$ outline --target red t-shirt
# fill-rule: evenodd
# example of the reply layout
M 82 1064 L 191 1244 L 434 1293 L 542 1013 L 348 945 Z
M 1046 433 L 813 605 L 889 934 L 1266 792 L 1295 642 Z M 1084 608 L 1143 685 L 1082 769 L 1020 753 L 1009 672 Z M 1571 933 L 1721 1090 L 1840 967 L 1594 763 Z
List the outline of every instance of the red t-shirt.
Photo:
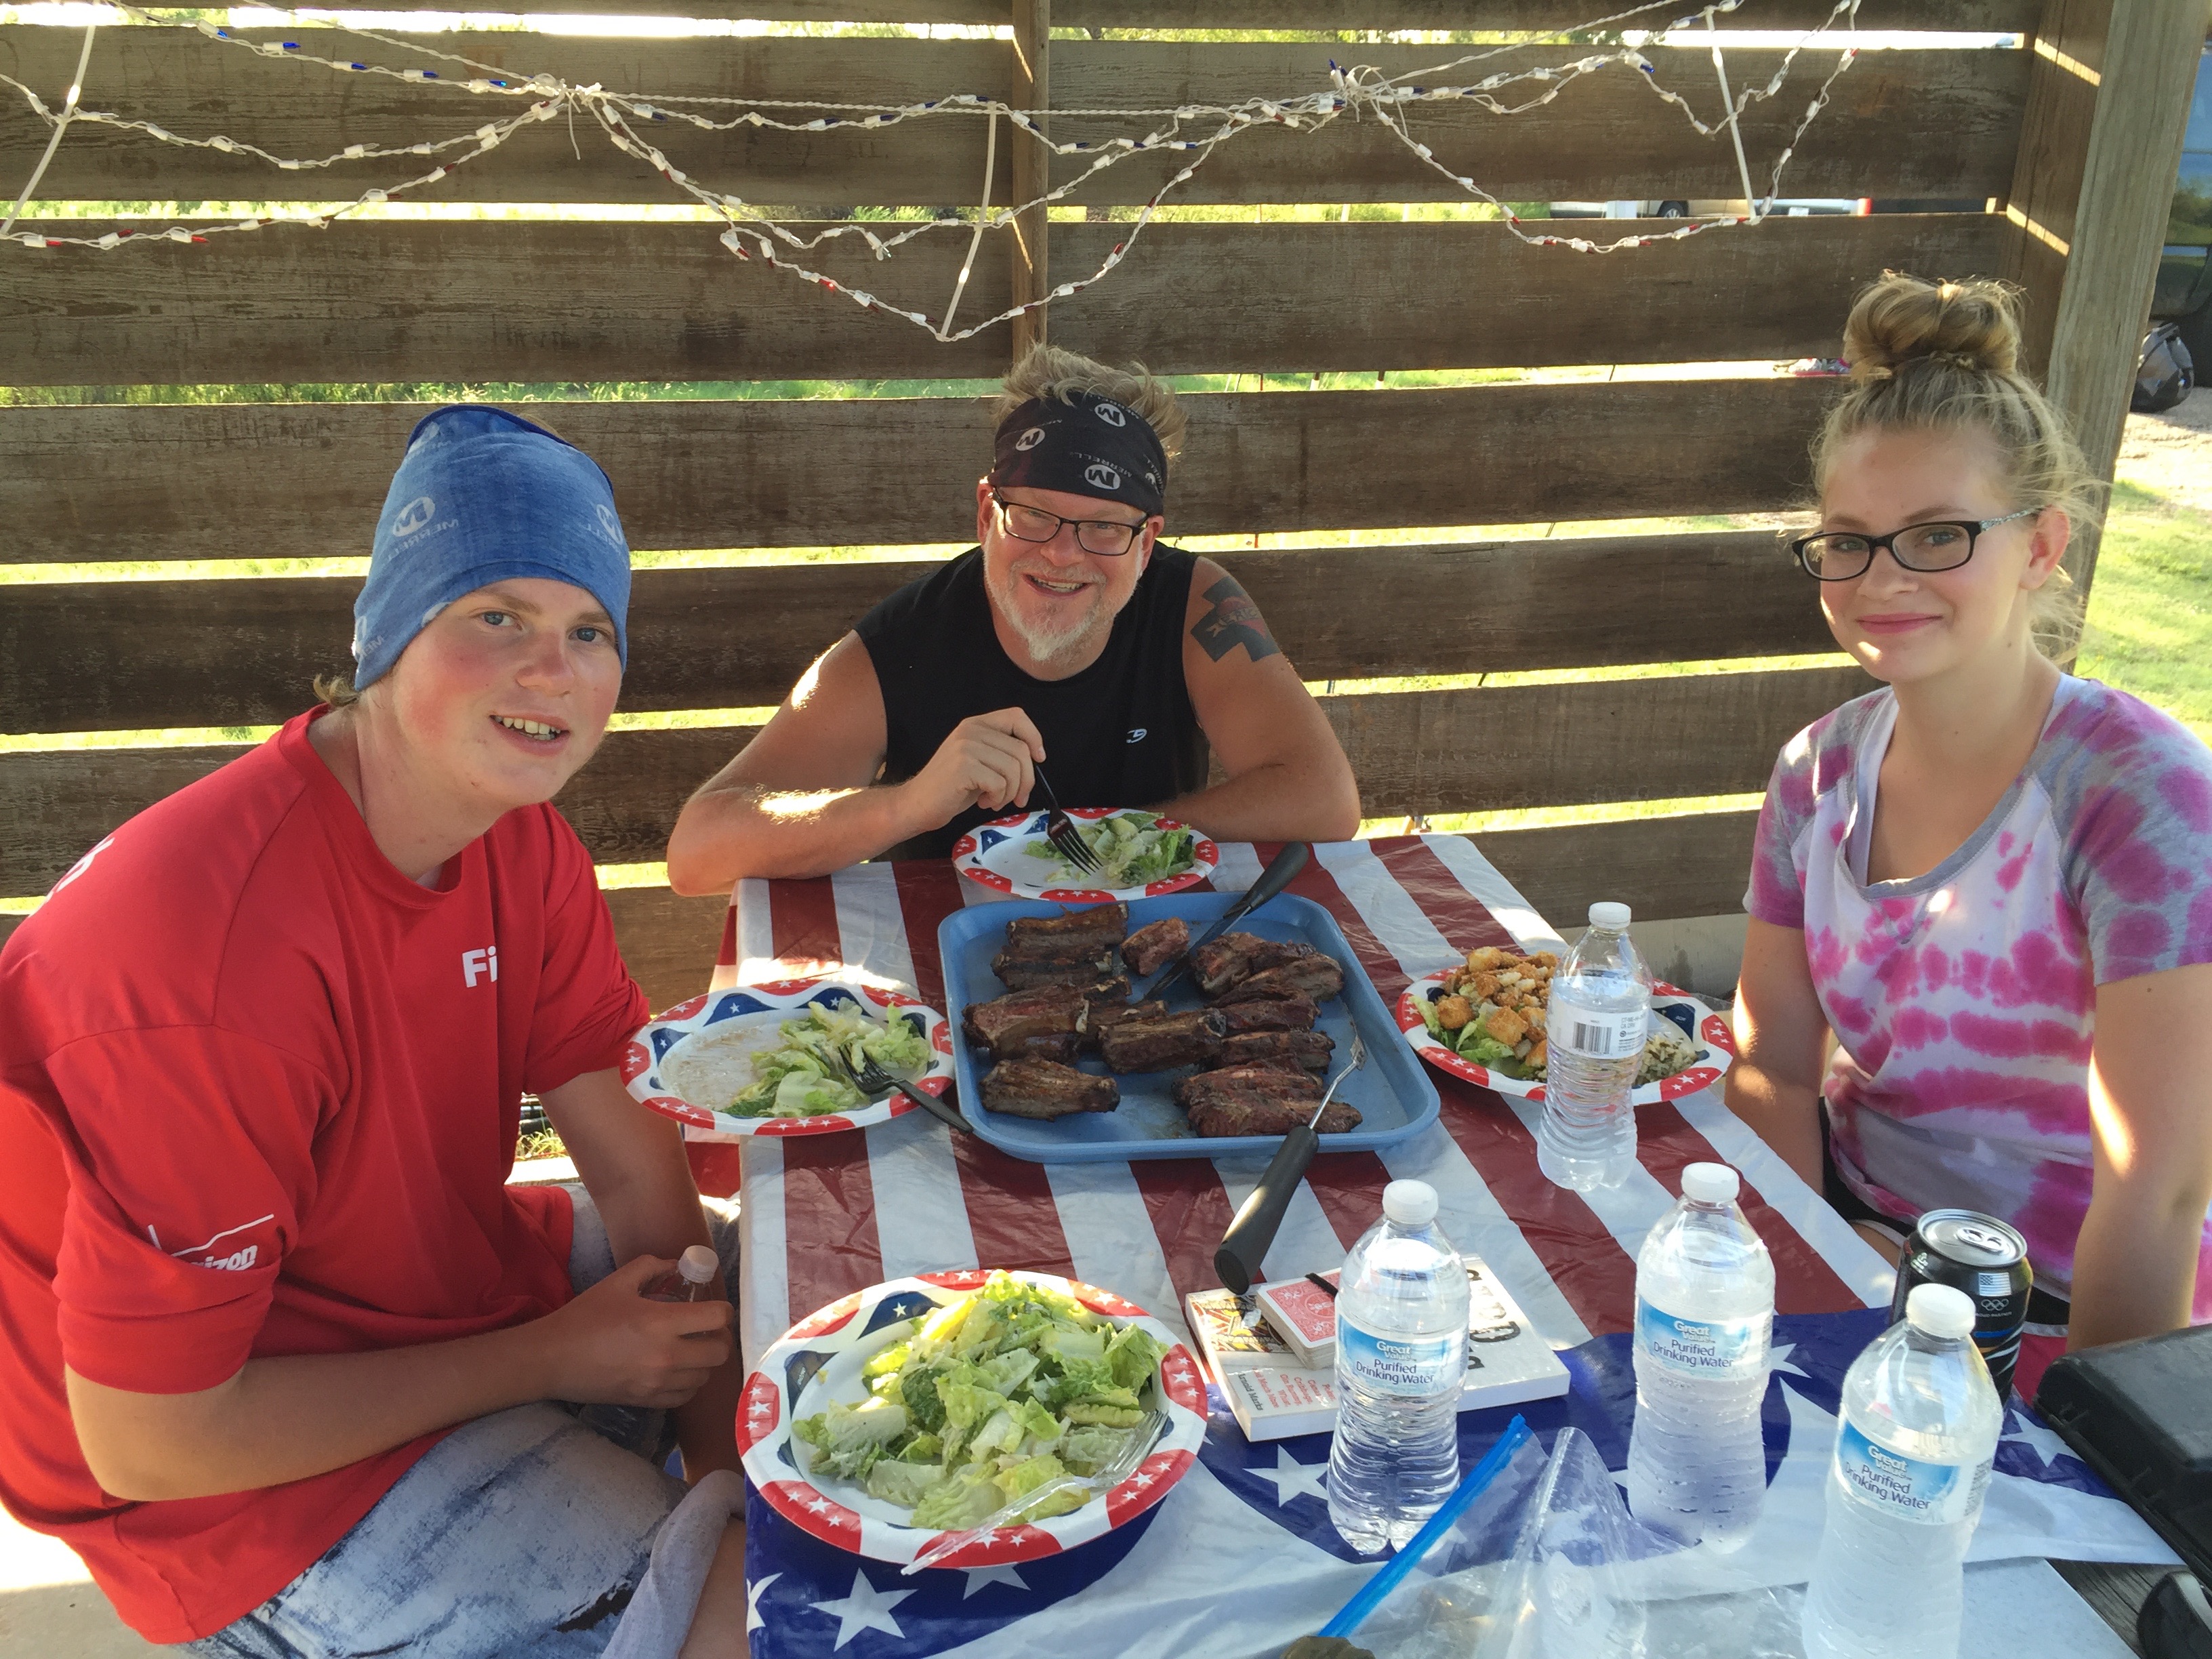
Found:
M 550 805 L 513 811 L 447 863 L 435 891 L 410 883 L 382 856 L 353 803 L 307 740 L 305 714 L 254 751 L 131 819 L 77 865 L 0 956 L 0 1497 L 23 1522 L 72 1545 L 127 1623 L 156 1643 L 203 1638 L 259 1604 L 321 1556 L 439 1437 L 433 1435 L 307 1480 L 213 1498 L 131 1504 L 102 1493 L 82 1461 L 65 1401 L 62 1367 L 118 1389 L 163 1395 L 206 1389 L 258 1356 L 368 1351 L 447 1340 L 529 1321 L 566 1302 L 571 1208 L 559 1188 L 507 1189 L 520 1097 L 611 1066 L 648 1009 L 620 958 L 587 853 Z

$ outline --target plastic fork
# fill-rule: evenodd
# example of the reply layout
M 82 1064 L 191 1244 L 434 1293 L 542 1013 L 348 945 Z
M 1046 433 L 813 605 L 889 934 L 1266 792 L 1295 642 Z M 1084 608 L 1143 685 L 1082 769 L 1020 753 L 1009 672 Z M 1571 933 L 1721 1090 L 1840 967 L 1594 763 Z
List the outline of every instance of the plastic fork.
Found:
M 955 1129 L 973 1134 L 974 1130 L 957 1108 L 918 1088 L 887 1070 L 856 1042 L 850 1053 L 831 1047 L 841 1066 L 854 1085 L 872 1100 L 896 1091 Z
M 1369 1057 L 1364 1037 L 1354 1027 L 1348 1062 L 1337 1072 L 1308 1125 L 1293 1125 L 1254 1189 L 1233 1218 L 1213 1258 L 1217 1273 L 1227 1288 L 1242 1296 L 1261 1275 L 1261 1267 L 1290 1201 L 1320 1145 L 1316 1126 L 1347 1075 L 1364 1067 Z
M 1101 860 L 1084 838 L 1070 816 L 1061 807 L 1042 768 L 1033 767 L 1033 775 L 1049 803 L 1046 831 L 1048 840 L 1068 864 L 1087 874 L 1096 874 L 1103 867 Z
M 1111 1491 L 1134 1473 L 1164 1432 L 1167 1421 L 1164 1413 L 1152 1410 L 1132 1429 L 1128 1441 L 1111 1462 L 1090 1476 L 1062 1475 L 1007 1503 L 976 1527 L 939 1534 L 901 1570 L 902 1576 L 910 1576 L 991 1534 L 1021 1513 L 1031 1510 L 1044 1499 L 1064 1492 L 1080 1490 L 1094 1494 Z

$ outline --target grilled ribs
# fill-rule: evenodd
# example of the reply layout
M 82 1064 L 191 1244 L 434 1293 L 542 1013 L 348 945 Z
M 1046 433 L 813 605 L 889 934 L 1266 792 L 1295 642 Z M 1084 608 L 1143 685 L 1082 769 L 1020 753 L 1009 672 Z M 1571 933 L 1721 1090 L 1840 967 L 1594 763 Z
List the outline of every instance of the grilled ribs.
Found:
M 1118 902 L 1054 916 L 1015 918 L 1006 925 L 1006 951 L 1012 957 L 1022 959 L 1095 954 L 1120 946 L 1127 931 L 1127 904 Z
M 1181 1066 L 1210 1064 L 1221 1054 L 1224 1027 L 1218 1016 L 1206 1009 L 1177 1013 L 1116 1019 L 1100 1033 L 1100 1050 L 1109 1066 L 1116 1073 L 1158 1071 Z
M 1282 1061 L 1304 1069 L 1324 1071 L 1334 1049 L 1334 1038 L 1316 1030 L 1266 1030 L 1231 1036 L 1220 1046 L 1221 1065 L 1226 1067 Z
M 1296 994 L 1278 999 L 1261 998 L 1224 1004 L 1217 1007 L 1231 1036 L 1249 1032 L 1299 1031 L 1311 1029 L 1318 1017 L 1318 1008 L 1310 998 Z
M 1082 1034 L 1094 1009 L 1117 1007 L 1126 1001 L 1129 988 L 1126 979 L 1116 979 L 1097 988 L 1050 987 L 1017 992 L 965 1008 L 963 1016 L 963 1030 L 969 1041 L 990 1049 L 996 1059 L 1006 1060 L 1019 1053 L 1022 1042 L 1030 1038 L 1062 1033 Z
M 1084 1050 L 1085 1038 L 1078 1032 L 1067 1031 L 1034 1036 L 1021 1039 L 1005 1052 L 994 1051 L 994 1059 L 1042 1059 L 1073 1066 Z
M 1058 987 L 1088 988 L 1114 977 L 1118 970 L 1111 948 L 1092 954 L 1072 956 L 1017 957 L 1003 950 L 992 961 L 992 971 L 1012 991 Z
M 1219 1001 L 1227 1005 L 1301 994 L 1317 1004 L 1340 994 L 1345 981 L 1343 969 L 1333 958 L 1315 951 L 1252 973 L 1220 994 Z
M 1124 1006 L 1108 1006 L 1093 1003 L 1083 1034 L 1084 1048 L 1088 1052 L 1097 1052 L 1105 1031 L 1116 1023 L 1133 1018 L 1153 1018 L 1165 1015 L 1169 1011 L 1164 1001 L 1149 1000 Z
M 1241 1066 L 1197 1073 L 1178 1085 L 1176 1097 L 1200 1136 L 1279 1135 L 1310 1120 L 1324 1091 L 1320 1083 L 1308 1074 L 1265 1066 Z M 1332 1102 L 1316 1125 L 1318 1133 L 1343 1133 L 1360 1123 L 1361 1115 L 1346 1103 Z
M 1188 947 L 1191 934 L 1187 921 L 1180 916 L 1170 916 L 1149 924 L 1127 937 L 1121 946 L 1123 959 L 1131 975 L 1147 976 L 1184 952 Z
M 1207 942 L 1191 955 L 1194 975 L 1201 991 L 1211 997 L 1229 988 L 1252 971 L 1252 953 L 1265 948 L 1268 942 L 1249 933 L 1231 931 Z
M 1003 1060 L 983 1077 L 980 1087 L 983 1106 L 988 1110 L 1030 1119 L 1050 1120 L 1080 1113 L 1113 1111 L 1120 1103 L 1119 1088 L 1111 1079 L 1095 1076 L 1048 1060 L 1025 1058 Z

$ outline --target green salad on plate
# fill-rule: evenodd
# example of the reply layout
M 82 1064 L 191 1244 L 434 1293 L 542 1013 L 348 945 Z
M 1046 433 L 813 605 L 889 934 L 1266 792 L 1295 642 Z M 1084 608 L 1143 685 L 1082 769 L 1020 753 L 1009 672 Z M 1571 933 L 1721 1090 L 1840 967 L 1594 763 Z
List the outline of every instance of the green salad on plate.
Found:
M 895 1014 L 880 1024 L 853 1005 L 832 1007 L 816 1004 L 798 1018 L 780 1022 L 780 1044 L 750 1055 L 752 1081 L 722 1109 L 734 1115 L 750 1117 L 807 1117 L 855 1109 L 866 1103 L 866 1097 L 848 1080 L 840 1056 L 855 1071 L 863 1058 L 872 1059 L 891 1073 L 909 1080 L 925 1072 L 932 1062 L 928 1045 L 913 1023 Z
M 860 1369 L 870 1397 L 856 1406 L 837 1402 L 792 1425 L 811 1474 L 829 1474 L 860 1483 L 872 1497 L 911 1510 L 910 1525 L 933 1529 L 967 1528 L 1064 1474 L 1088 1475 L 1110 1465 L 1146 1419 L 1144 1398 L 1166 1348 L 1139 1326 L 1118 1326 L 1061 1291 L 995 1272 L 979 1290 L 913 1322 L 911 1334 L 872 1355 Z M 1013 1519 L 1024 1523 L 1079 1508 L 1088 1498 L 1080 1490 L 1062 1489 Z
M 1102 868 L 1096 872 L 1081 872 L 1070 866 L 1049 840 L 1040 836 L 1022 845 L 1024 854 L 1060 866 L 1058 877 L 1090 889 L 1113 890 L 1139 887 L 1185 872 L 1195 866 L 1196 833 L 1188 828 L 1158 829 L 1156 814 L 1127 810 L 1093 821 L 1073 819 L 1077 832 L 1099 859 Z

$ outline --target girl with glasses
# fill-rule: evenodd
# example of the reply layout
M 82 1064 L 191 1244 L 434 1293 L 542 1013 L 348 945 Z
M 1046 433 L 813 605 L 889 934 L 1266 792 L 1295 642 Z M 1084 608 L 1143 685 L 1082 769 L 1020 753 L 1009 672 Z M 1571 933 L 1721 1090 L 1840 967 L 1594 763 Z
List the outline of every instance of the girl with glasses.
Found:
M 1743 1059 L 1728 1077 L 1728 1103 L 1887 1255 L 1920 1212 L 1960 1206 L 2007 1220 L 2025 1237 L 2037 1282 L 2015 1382 L 2026 1398 L 2057 1353 L 2212 1320 L 2212 755 L 2187 729 L 2133 697 L 2063 672 L 2081 612 L 2061 562 L 2074 525 L 2088 522 L 2094 484 L 2061 417 L 2019 369 L 2020 333 L 2011 293 L 1990 281 L 1936 284 L 1891 273 L 1860 295 L 1844 331 L 1851 379 L 1814 446 L 1820 527 L 1792 545 L 1838 643 L 1884 685 L 1813 723 L 1782 751 L 1761 811 L 1746 905 L 1751 915 L 1736 1015 Z

